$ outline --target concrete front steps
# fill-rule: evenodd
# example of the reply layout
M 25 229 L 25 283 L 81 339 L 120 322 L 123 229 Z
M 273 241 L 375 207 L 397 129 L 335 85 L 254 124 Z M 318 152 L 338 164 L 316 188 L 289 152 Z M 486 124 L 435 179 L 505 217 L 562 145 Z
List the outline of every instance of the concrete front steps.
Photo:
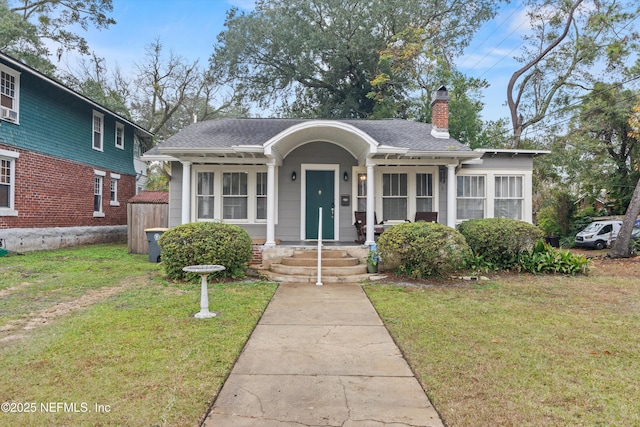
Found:
M 271 263 L 267 274 L 271 280 L 286 282 L 317 283 L 317 250 L 309 249 L 300 249 L 294 251 L 292 256 L 284 257 L 279 262 Z M 326 283 L 352 283 L 367 279 L 371 276 L 367 272 L 366 263 L 361 263 L 359 259 L 349 255 L 346 250 L 322 249 L 322 259 L 321 282 Z

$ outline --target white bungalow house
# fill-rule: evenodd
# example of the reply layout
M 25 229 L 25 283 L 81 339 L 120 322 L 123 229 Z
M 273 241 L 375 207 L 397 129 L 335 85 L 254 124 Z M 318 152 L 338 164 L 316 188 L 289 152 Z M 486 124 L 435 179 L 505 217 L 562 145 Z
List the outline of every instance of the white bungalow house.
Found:
M 452 227 L 469 218 L 505 216 L 532 222 L 532 177 L 533 157 L 544 152 L 527 150 L 472 150 L 450 137 L 448 131 L 448 94 L 443 86 L 433 97 L 433 125 L 405 120 L 325 120 L 248 118 L 213 120 L 192 124 L 145 154 L 143 160 L 169 162 L 171 167 L 169 227 L 195 221 L 219 221 L 241 225 L 256 240 L 263 239 L 265 248 L 281 243 L 317 240 L 318 208 L 323 207 L 323 240 L 353 243 L 357 237 L 353 218 L 356 211 L 366 211 L 366 245 L 374 243 L 374 220 L 391 224 L 414 220 L 417 212 L 437 212 L 438 222 Z

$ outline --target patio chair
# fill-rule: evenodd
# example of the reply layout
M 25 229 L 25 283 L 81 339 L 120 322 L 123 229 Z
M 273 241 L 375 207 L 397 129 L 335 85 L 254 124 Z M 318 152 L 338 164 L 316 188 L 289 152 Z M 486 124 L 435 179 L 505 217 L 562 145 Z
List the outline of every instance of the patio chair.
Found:
M 416 212 L 415 217 L 415 222 L 419 221 L 432 222 L 437 222 L 438 212 Z
M 355 221 L 354 225 L 357 231 L 357 236 L 356 243 L 364 243 L 366 239 L 366 211 L 354 211 Z M 384 232 L 384 228 L 382 224 L 377 222 L 377 217 L 374 211 L 374 235 L 378 236 Z

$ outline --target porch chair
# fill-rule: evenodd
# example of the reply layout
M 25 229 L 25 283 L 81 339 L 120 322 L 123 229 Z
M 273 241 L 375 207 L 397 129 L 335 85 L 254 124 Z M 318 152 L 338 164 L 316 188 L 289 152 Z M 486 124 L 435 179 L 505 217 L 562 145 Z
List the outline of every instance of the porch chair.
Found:
M 364 243 L 366 239 L 366 211 L 354 211 L 355 221 L 354 225 L 357 231 L 357 238 L 355 241 L 358 243 Z M 378 236 L 384 232 L 384 228 L 382 224 L 377 222 L 377 217 L 374 211 L 374 235 Z
M 432 222 L 437 222 L 438 212 L 416 212 L 415 217 L 415 222 L 419 221 Z

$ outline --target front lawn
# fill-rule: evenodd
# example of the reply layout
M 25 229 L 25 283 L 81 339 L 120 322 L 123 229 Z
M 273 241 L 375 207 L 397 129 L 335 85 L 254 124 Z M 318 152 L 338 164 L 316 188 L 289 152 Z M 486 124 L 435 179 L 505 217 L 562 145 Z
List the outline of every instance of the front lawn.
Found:
M 461 282 L 455 285 L 441 284 L 423 288 L 373 285 L 364 288 L 448 427 L 471 426 L 640 426 L 640 258 L 621 261 L 604 260 L 592 262 L 595 268 L 589 276 L 503 275 L 487 282 Z
M 124 245 L 98 245 L 0 258 L 0 376 L 0 403 L 10 412 L 0 412 L 0 425 L 150 425 L 195 426 L 204 418 L 244 344 L 274 292 L 276 284 L 260 282 L 210 284 L 210 308 L 221 316 L 203 321 L 192 317 L 199 309 L 199 284 L 170 284 L 162 278 L 161 265 L 148 263 L 146 255 L 129 255 Z M 500 275 L 483 282 L 436 283 L 421 288 L 392 285 L 368 285 L 364 288 L 448 426 L 631 426 L 640 424 L 640 258 L 620 261 L 605 260 L 591 262 L 595 268 L 588 276 Z
M 217 318 L 201 320 L 192 317 L 199 310 L 200 284 L 170 284 L 161 278 L 161 265 L 148 263 L 146 255 L 129 255 L 124 245 L 98 245 L 54 251 L 28 253 L 22 256 L 0 258 L 0 376 L 0 402 L 4 403 L 0 419 L 0 425 L 155 425 L 194 426 L 203 419 L 250 334 L 275 291 L 276 284 L 260 282 L 209 284 L 210 310 L 221 313 Z

